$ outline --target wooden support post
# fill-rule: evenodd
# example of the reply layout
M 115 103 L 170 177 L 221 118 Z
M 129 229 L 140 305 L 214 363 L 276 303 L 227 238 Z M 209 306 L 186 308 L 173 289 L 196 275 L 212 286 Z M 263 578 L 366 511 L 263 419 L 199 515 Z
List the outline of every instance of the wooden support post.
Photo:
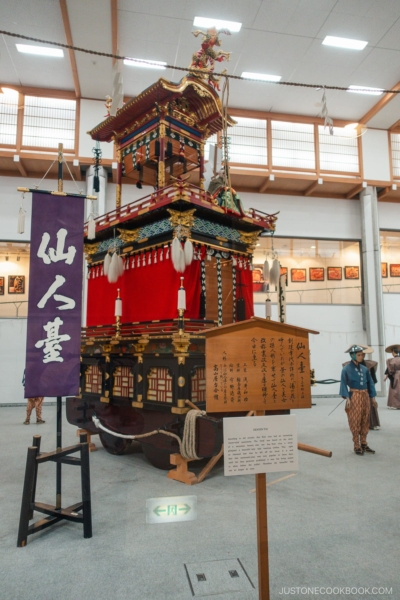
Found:
M 215 456 L 210 459 L 207 464 L 202 470 L 197 478 L 197 483 L 201 483 L 210 472 L 222 456 L 224 453 L 224 446 L 223 443 L 220 452 Z
M 92 452 L 97 451 L 97 448 L 94 442 L 91 441 L 91 436 L 94 435 L 90 432 L 84 429 L 77 429 L 76 436 L 79 437 L 83 434 L 86 434 L 89 446 L 89 452 Z
M 35 485 L 36 459 L 38 452 L 38 446 L 33 446 L 28 448 L 26 467 L 22 499 L 18 534 L 17 543 L 17 547 L 23 547 L 26 545 L 27 541 L 29 526 L 30 515 L 32 511 L 31 505 L 33 493 Z
M 259 595 L 259 600 L 270 600 L 269 573 L 268 542 L 267 507 L 266 473 L 255 474 L 256 490 L 256 502 L 257 524 L 258 561 L 258 573 Z M 255 411 L 255 416 L 264 416 L 264 411 Z
M 174 480 L 184 483 L 188 485 L 192 485 L 197 483 L 197 478 L 195 473 L 188 471 L 188 464 L 189 460 L 185 459 L 178 453 L 174 454 L 171 454 L 170 459 L 171 464 L 176 466 L 177 468 L 169 471 L 167 477 Z
M 62 399 L 59 395 L 57 398 L 57 405 L 56 428 L 56 445 L 57 451 L 61 451 L 62 447 Z M 61 509 L 62 503 L 62 466 L 61 462 L 57 462 L 56 467 L 56 509 Z
M 31 504 L 31 509 L 29 513 L 29 519 L 31 520 L 33 517 L 33 505 L 35 501 L 37 476 L 38 464 L 37 460 L 35 460 L 35 461 L 34 483 L 33 486 Z M 33 441 L 32 446 L 37 448 L 37 456 L 38 456 L 40 452 L 41 436 L 39 435 L 34 435 L 33 437 Z
M 81 434 L 80 439 L 81 449 L 80 447 L 81 467 L 81 475 L 82 497 L 83 526 L 84 538 L 91 538 L 92 536 L 91 500 L 90 476 L 89 453 L 89 446 L 86 434 Z

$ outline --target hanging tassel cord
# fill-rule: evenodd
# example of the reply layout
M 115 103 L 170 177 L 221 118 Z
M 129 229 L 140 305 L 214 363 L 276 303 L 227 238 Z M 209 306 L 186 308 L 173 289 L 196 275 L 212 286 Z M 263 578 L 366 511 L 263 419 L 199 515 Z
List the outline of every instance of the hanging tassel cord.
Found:
M 222 137 L 224 152 L 224 180 L 225 186 L 231 190 L 231 183 L 229 163 L 228 148 L 228 129 L 229 121 L 228 123 L 229 114 L 228 116 L 229 94 L 229 79 L 225 75 L 224 82 L 221 96 L 222 112 L 222 124 L 223 126 Z
M 113 431 L 105 427 L 95 415 L 92 416 L 92 420 L 97 428 L 102 430 L 109 434 L 122 439 L 139 440 L 158 434 L 166 435 L 173 438 L 178 442 L 181 456 L 187 460 L 198 460 L 202 457 L 198 457 L 196 453 L 196 420 L 199 416 L 206 415 L 206 411 L 202 411 L 195 409 L 197 410 L 192 410 L 187 413 L 184 426 L 183 439 L 181 440 L 179 436 L 171 432 L 166 431 L 162 429 L 158 429 L 144 434 L 136 435 L 121 434 Z

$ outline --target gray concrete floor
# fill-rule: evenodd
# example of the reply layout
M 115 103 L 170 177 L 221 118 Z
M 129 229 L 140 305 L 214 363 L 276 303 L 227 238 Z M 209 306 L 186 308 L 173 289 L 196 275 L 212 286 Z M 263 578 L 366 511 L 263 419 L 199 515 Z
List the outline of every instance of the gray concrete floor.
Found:
M 257 548 L 254 476 L 224 477 L 222 460 L 202 484 L 191 487 L 166 479 L 166 473 L 153 468 L 138 450 L 121 457 L 109 455 L 94 438 L 99 450 L 91 454 L 93 539 L 83 539 L 81 526 L 65 522 L 29 538 L 26 548 L 16 548 L 16 541 L 27 448 L 36 432 L 42 434 L 42 451 L 55 449 L 55 406 L 44 407 L 45 426 L 23 426 L 24 407 L 1 407 L 0 412 L 1 452 L 0 473 L 1 524 L 0 531 L 0 600 L 72 600 L 86 598 L 102 600 L 189 600 L 193 597 L 187 575 L 195 563 L 239 559 L 255 588 L 251 590 L 203 595 L 218 600 L 257 600 Z M 299 442 L 333 450 L 333 457 L 329 459 L 302 452 L 298 471 L 295 476 L 268 487 L 268 512 L 271 600 L 286 596 L 298 599 L 315 597 L 308 591 L 288 588 L 314 587 L 359 588 L 350 596 L 327 593 L 324 598 L 400 598 L 399 563 L 400 555 L 399 492 L 400 411 L 387 410 L 384 399 L 379 399 L 382 430 L 370 432 L 368 440 L 377 455 L 360 457 L 353 454 L 351 438 L 342 404 L 332 415 L 327 416 L 340 399 L 320 399 L 311 410 L 297 411 Z M 195 521 L 165 524 L 146 524 L 145 513 L 146 498 L 197 495 L 198 517 Z M 55 503 L 55 465 L 45 464 L 40 467 L 37 494 L 37 501 Z M 63 466 L 63 506 L 80 500 L 79 471 L 71 466 Z M 76 443 L 75 430 L 63 417 L 63 446 Z M 372 587 L 392 589 L 392 594 L 383 592 L 372 594 Z M 268 474 L 269 483 L 288 473 Z M 359 589 L 369 587 L 368 595 Z

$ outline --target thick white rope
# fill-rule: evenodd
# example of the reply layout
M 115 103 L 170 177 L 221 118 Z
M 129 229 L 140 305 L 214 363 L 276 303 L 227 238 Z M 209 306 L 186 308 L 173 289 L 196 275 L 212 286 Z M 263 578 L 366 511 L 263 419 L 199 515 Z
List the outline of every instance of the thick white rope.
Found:
M 199 459 L 195 451 L 196 445 L 196 418 L 201 415 L 206 415 L 206 411 L 192 410 L 187 413 L 185 421 L 183 436 L 183 440 L 180 439 L 178 435 L 167 431 L 158 429 L 144 434 L 136 435 L 130 435 L 118 433 L 111 430 L 102 425 L 99 419 L 93 414 L 92 419 L 97 429 L 100 429 L 113 436 L 124 439 L 137 440 L 159 434 L 167 435 L 176 439 L 179 445 L 181 455 L 185 460 L 195 459 Z

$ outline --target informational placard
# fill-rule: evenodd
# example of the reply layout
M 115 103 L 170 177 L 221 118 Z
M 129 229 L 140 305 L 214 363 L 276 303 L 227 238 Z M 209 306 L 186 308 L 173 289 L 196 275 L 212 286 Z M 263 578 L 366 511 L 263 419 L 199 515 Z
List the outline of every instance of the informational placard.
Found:
M 172 497 L 150 498 L 146 500 L 146 523 L 167 523 L 183 521 L 189 521 L 197 519 L 197 496 L 190 496 Z
M 310 366 L 308 331 L 285 324 L 255 318 L 249 321 L 223 327 L 219 331 L 211 330 L 206 333 L 206 362 L 207 412 L 219 412 L 265 410 L 275 410 L 311 407 Z
M 78 395 L 79 391 L 81 321 L 83 252 L 84 197 L 58 196 L 34 192 L 32 202 L 31 248 L 27 335 L 25 397 Z
M 224 436 L 224 473 L 227 476 L 298 470 L 297 430 L 295 415 L 283 415 L 281 416 L 237 417 L 224 418 L 223 432 Z

